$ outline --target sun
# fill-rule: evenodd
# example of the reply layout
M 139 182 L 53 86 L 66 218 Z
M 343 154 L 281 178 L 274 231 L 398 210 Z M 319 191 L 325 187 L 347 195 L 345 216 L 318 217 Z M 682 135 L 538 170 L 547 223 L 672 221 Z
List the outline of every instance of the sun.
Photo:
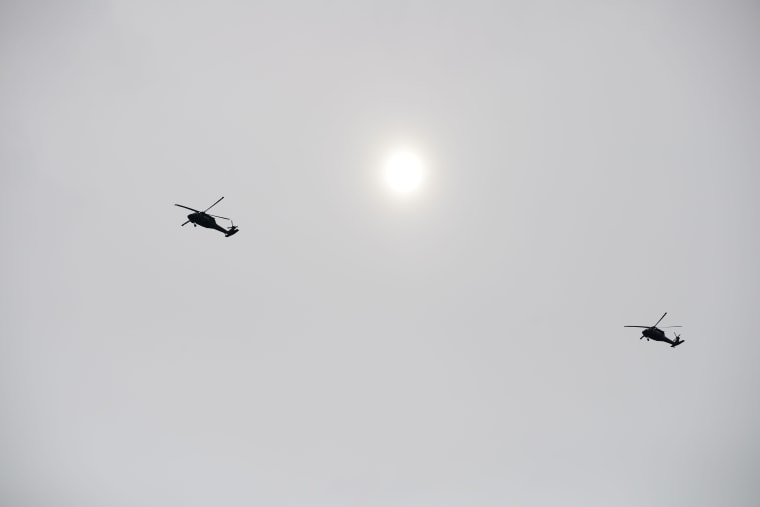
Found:
M 398 151 L 391 155 L 386 162 L 384 169 L 384 178 L 386 183 L 391 190 L 398 194 L 409 194 L 413 193 L 421 187 L 425 176 L 424 166 L 421 159 L 415 154 L 409 151 Z

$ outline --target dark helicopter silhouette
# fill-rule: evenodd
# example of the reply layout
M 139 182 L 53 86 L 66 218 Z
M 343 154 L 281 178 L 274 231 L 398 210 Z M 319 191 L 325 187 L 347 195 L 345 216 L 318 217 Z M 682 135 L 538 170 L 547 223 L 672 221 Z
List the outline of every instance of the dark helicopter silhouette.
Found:
M 652 326 L 638 326 L 628 325 L 623 327 L 643 328 L 642 335 L 639 339 L 647 338 L 648 341 L 652 340 L 665 342 L 671 344 L 671 348 L 679 345 L 685 341 L 681 339 L 679 334 L 675 334 L 675 340 L 668 339 L 665 335 L 665 332 L 657 326 L 664 318 L 667 314 L 667 312 Z M 667 328 L 683 327 L 681 326 L 667 326 Z
M 204 211 L 199 211 L 183 205 L 175 204 L 175 206 L 181 207 L 195 212 L 187 215 L 188 220 L 182 224 L 182 226 L 192 222 L 194 226 L 200 225 L 200 226 L 217 230 L 225 234 L 226 237 L 236 234 L 239 230 L 229 218 L 213 215 L 205 213 L 221 201 L 225 197 L 222 197 Z M 229 229 L 225 229 L 217 224 L 215 218 L 225 219 L 231 221 L 231 226 Z

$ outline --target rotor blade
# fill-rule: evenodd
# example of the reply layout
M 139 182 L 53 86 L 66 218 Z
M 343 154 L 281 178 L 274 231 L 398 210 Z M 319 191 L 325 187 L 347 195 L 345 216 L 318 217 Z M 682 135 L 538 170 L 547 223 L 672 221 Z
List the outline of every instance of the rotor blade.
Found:
M 665 312 L 661 318 L 657 321 L 657 323 L 653 326 L 651 327 L 657 327 L 657 326 L 664 318 L 667 314 L 667 312 Z
M 196 213 L 199 212 L 199 211 L 189 207 L 183 205 L 177 204 L 174 205 L 180 207 L 196 212 Z
M 676 325 L 674 326 L 666 326 L 661 329 L 672 328 L 680 328 L 684 326 Z
M 627 325 L 622 327 L 633 328 L 642 328 L 647 329 L 650 327 L 648 326 L 641 326 Z
M 220 198 L 220 199 L 210 206 L 205 210 L 204 209 L 204 213 L 206 212 L 217 204 L 223 199 L 224 199 L 224 196 Z
M 210 216 L 222 219 L 229 220 L 231 221 L 231 219 L 228 219 L 230 218 L 214 215 L 210 215 Z
M 187 225 L 185 224 L 190 223 L 190 220 L 188 220 L 182 224 L 180 225 L 182 226 Z

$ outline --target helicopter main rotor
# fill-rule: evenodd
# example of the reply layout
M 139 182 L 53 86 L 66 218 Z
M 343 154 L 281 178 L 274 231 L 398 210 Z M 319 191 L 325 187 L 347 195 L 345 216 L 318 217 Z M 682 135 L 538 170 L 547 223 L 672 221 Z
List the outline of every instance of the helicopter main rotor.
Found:
M 196 213 L 200 213 L 200 211 L 183 205 L 177 204 L 174 205 L 176 206 L 190 210 L 196 212 Z
M 664 319 L 667 314 L 667 312 L 665 312 L 661 318 L 652 326 L 627 325 L 622 327 L 635 328 L 642 328 L 646 329 L 657 328 L 657 325 Z M 678 328 L 683 326 L 675 325 L 677 326 L 666 326 L 661 329 L 675 328 Z

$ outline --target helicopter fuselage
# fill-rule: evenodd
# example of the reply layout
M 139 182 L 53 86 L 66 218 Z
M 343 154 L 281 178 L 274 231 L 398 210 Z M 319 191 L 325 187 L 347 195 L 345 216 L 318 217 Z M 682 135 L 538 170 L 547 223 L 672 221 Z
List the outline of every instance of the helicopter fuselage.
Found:
M 664 331 L 656 327 L 651 328 L 647 328 L 642 331 L 642 338 L 646 338 L 649 340 L 659 341 L 669 343 L 673 348 L 683 342 L 678 334 L 675 341 L 667 338 Z
M 655 328 L 647 328 L 642 331 L 642 335 L 648 339 L 659 341 L 670 341 L 665 335 L 664 331 L 658 328 L 654 327 Z
M 217 224 L 213 217 L 206 213 L 200 212 L 188 214 L 187 216 L 188 220 L 195 225 L 199 225 L 203 227 L 208 228 L 215 229 L 226 234 L 228 231 Z

